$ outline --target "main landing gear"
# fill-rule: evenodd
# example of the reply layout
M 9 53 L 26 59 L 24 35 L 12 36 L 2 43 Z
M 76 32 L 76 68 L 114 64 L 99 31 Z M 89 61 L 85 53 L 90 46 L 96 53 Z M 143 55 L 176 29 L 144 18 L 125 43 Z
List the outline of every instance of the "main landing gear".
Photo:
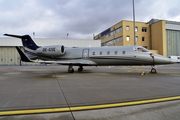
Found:
M 73 66 L 71 65 L 69 65 L 68 70 L 69 73 L 73 73 L 74 71 Z
M 74 71 L 73 66 L 71 65 L 69 65 L 68 70 L 69 73 L 73 73 Z M 78 72 L 82 72 L 84 68 L 82 67 L 84 66 L 79 66 L 78 71 Z
M 84 68 L 82 67 L 84 66 L 79 66 L 78 71 L 78 72 L 82 72 Z

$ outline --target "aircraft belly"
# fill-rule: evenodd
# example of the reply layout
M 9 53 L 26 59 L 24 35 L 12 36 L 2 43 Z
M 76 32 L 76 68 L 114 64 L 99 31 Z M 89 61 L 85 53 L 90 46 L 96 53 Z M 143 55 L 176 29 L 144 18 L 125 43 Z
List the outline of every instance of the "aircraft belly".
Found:
M 150 63 L 146 61 L 143 61 L 131 59 L 127 60 L 126 58 L 126 60 L 120 59 L 90 59 L 96 63 L 98 64 L 96 65 L 108 65 L 106 66 L 111 65 L 149 65 Z

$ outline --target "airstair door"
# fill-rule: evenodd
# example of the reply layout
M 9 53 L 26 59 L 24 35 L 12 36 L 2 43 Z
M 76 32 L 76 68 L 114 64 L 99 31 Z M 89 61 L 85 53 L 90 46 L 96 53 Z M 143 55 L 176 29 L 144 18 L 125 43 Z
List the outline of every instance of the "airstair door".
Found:
M 89 49 L 84 49 L 82 55 L 83 59 L 88 59 L 89 57 Z

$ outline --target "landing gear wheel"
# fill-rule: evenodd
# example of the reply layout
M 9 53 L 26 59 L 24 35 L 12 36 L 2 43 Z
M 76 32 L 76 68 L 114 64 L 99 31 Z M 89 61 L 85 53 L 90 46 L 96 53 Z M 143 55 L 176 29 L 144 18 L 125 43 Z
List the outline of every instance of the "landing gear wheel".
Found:
M 155 68 L 152 68 L 151 71 L 151 73 L 156 74 L 154 73 L 158 73 L 157 72 Z
M 73 73 L 74 71 L 74 69 L 68 69 L 69 74 L 70 73 Z
M 73 73 L 74 71 L 73 67 L 70 65 L 68 69 L 69 74 L 70 73 Z
M 82 72 L 83 71 L 83 67 L 81 66 L 78 68 L 78 72 Z

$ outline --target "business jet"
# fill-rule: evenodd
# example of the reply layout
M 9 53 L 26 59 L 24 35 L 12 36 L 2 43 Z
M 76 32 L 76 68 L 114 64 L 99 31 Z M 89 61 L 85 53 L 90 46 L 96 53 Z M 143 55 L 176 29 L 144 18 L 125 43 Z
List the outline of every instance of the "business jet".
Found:
M 3 35 L 22 39 L 21 40 L 24 48 L 24 52 L 17 46 L 16 48 L 21 57 L 21 60 L 25 62 L 35 62 L 48 64 L 52 64 L 69 65 L 68 70 L 69 74 L 74 72 L 73 66 L 79 66 L 78 71 L 80 72 L 84 70 L 83 66 L 124 66 L 128 65 L 132 66 L 141 65 L 151 65 L 152 67 L 150 71 L 152 73 L 157 73 L 155 65 L 170 64 L 176 63 L 177 62 L 167 57 L 157 54 L 151 52 L 145 48 L 141 46 L 128 46 L 96 47 L 66 47 L 63 45 L 40 46 L 38 46 L 32 39 L 29 35 L 24 35 L 20 36 L 20 35 L 5 34 Z

